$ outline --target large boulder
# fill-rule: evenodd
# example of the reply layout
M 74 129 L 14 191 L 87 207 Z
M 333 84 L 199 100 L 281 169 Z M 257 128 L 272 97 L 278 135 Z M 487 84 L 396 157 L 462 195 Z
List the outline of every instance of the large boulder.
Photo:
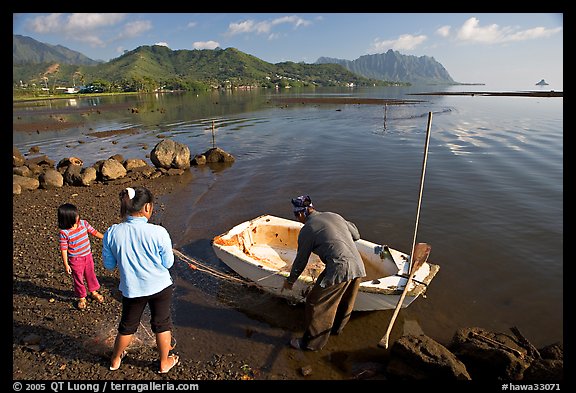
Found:
M 73 164 L 69 164 L 66 166 L 59 166 L 59 170 L 65 169 L 63 175 L 64 182 L 69 185 L 76 186 L 81 185 L 81 176 L 82 166 Z
M 113 180 L 125 177 L 127 172 L 126 169 L 121 162 L 113 158 L 108 159 L 103 161 L 100 167 L 100 173 L 102 180 Z
M 34 190 L 39 188 L 39 180 L 35 178 L 26 177 L 17 175 L 13 175 L 13 190 L 15 189 L 14 185 L 16 184 L 19 185 L 21 190 Z
M 53 168 L 50 168 L 40 175 L 38 179 L 40 188 L 47 189 L 52 189 L 61 188 L 64 184 L 64 180 L 63 176 L 60 172 Z
M 387 372 L 392 378 L 416 380 L 432 379 L 439 380 L 472 380 L 464 364 L 452 353 L 444 346 L 425 335 L 420 335 L 405 335 L 395 341 L 391 348 L 391 359 L 387 367 Z
M 477 327 L 458 329 L 455 334 L 449 347 L 452 352 L 465 364 L 467 369 L 474 380 L 521 380 L 524 372 L 533 360 L 528 354 L 527 349 L 520 344 L 515 337 L 503 333 L 493 332 Z
M 167 169 L 173 168 L 180 169 L 186 169 L 190 167 L 190 149 L 186 145 L 169 139 L 165 139 L 156 145 L 151 152 L 150 158 L 155 167 Z
M 92 183 L 97 179 L 97 172 L 95 168 L 93 167 L 86 167 L 88 168 L 83 168 L 80 174 L 80 181 L 82 186 L 88 186 Z

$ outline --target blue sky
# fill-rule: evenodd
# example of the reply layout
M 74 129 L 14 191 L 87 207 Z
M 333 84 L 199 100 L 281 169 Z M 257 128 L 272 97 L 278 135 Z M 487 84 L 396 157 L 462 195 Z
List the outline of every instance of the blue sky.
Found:
M 271 63 L 287 61 L 313 63 L 321 56 L 352 60 L 367 54 L 384 53 L 391 48 L 405 55 L 433 57 L 445 67 L 455 81 L 467 83 L 481 82 L 492 88 L 535 89 L 534 84 L 544 78 L 550 85 L 546 87 L 563 91 L 563 13 L 220 13 L 59 13 L 27 14 L 13 14 L 13 33 L 27 36 L 44 43 L 64 46 L 96 60 L 108 61 L 142 45 L 164 45 L 174 50 L 208 49 L 233 47 Z

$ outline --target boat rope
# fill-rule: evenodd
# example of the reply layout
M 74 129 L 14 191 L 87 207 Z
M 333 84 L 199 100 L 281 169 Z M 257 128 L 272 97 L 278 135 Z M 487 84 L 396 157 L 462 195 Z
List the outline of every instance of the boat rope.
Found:
M 251 286 L 257 286 L 256 284 L 240 278 L 221 272 L 211 267 L 204 264 L 196 259 L 190 257 L 184 254 L 177 249 L 173 249 L 174 254 L 180 259 L 188 264 L 191 269 L 200 271 L 205 272 L 219 278 L 229 281 Z

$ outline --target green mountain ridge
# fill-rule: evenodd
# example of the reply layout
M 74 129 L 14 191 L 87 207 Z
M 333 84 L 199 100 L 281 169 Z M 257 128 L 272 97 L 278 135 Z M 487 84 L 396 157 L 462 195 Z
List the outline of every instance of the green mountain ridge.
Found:
M 393 75 L 375 71 L 367 65 L 352 67 L 354 62 L 337 60 L 320 62 L 321 58 L 314 64 L 287 62 L 272 64 L 234 48 L 207 50 L 173 50 L 164 46 L 141 46 L 107 62 L 96 62 L 79 53 L 60 46 L 44 44 L 27 37 L 13 35 L 13 82 L 15 89 L 46 87 L 53 92 L 59 87 L 88 86 L 91 91 L 111 91 L 205 90 L 219 88 L 255 88 L 259 87 L 274 88 L 317 86 L 367 86 L 410 85 L 394 74 L 395 79 L 386 79 L 382 76 Z M 414 80 L 437 83 L 439 79 L 424 75 Z M 411 76 L 418 75 L 418 67 L 411 67 Z M 393 52 L 401 61 L 405 56 Z M 448 82 L 453 81 L 446 73 Z
M 56 62 L 63 64 L 88 65 L 98 64 L 98 62 L 87 57 L 80 53 L 59 45 L 54 46 L 49 44 L 39 42 L 29 37 L 18 35 L 13 35 L 13 64 L 27 64 L 50 63 Z
M 326 57 L 320 57 L 315 64 L 339 64 L 354 73 L 369 78 L 392 81 L 399 81 L 408 82 L 414 84 L 456 84 L 445 68 L 432 57 L 424 56 L 403 55 L 391 49 L 385 53 L 369 55 L 364 55 L 353 61 Z

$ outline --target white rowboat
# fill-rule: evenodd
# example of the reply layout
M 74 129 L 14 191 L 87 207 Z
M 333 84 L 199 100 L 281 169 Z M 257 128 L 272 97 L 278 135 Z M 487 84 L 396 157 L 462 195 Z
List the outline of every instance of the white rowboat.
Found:
M 292 290 L 282 290 L 285 279 L 289 274 L 292 263 L 296 255 L 298 234 L 303 224 L 296 221 L 270 215 L 263 215 L 235 226 L 228 231 L 212 239 L 212 246 L 217 256 L 229 267 L 242 277 L 254 283 L 263 290 L 294 302 L 303 302 L 315 281 L 324 268 L 324 264 L 317 255 L 312 254 L 306 268 L 295 283 Z M 353 311 L 369 311 L 395 309 L 408 279 L 410 256 L 387 246 L 360 239 L 355 242 L 365 265 L 367 276 L 363 278 Z M 419 296 L 425 292 L 429 284 L 439 270 L 439 265 L 425 262 L 415 273 L 402 304 L 403 308 L 408 306 Z

